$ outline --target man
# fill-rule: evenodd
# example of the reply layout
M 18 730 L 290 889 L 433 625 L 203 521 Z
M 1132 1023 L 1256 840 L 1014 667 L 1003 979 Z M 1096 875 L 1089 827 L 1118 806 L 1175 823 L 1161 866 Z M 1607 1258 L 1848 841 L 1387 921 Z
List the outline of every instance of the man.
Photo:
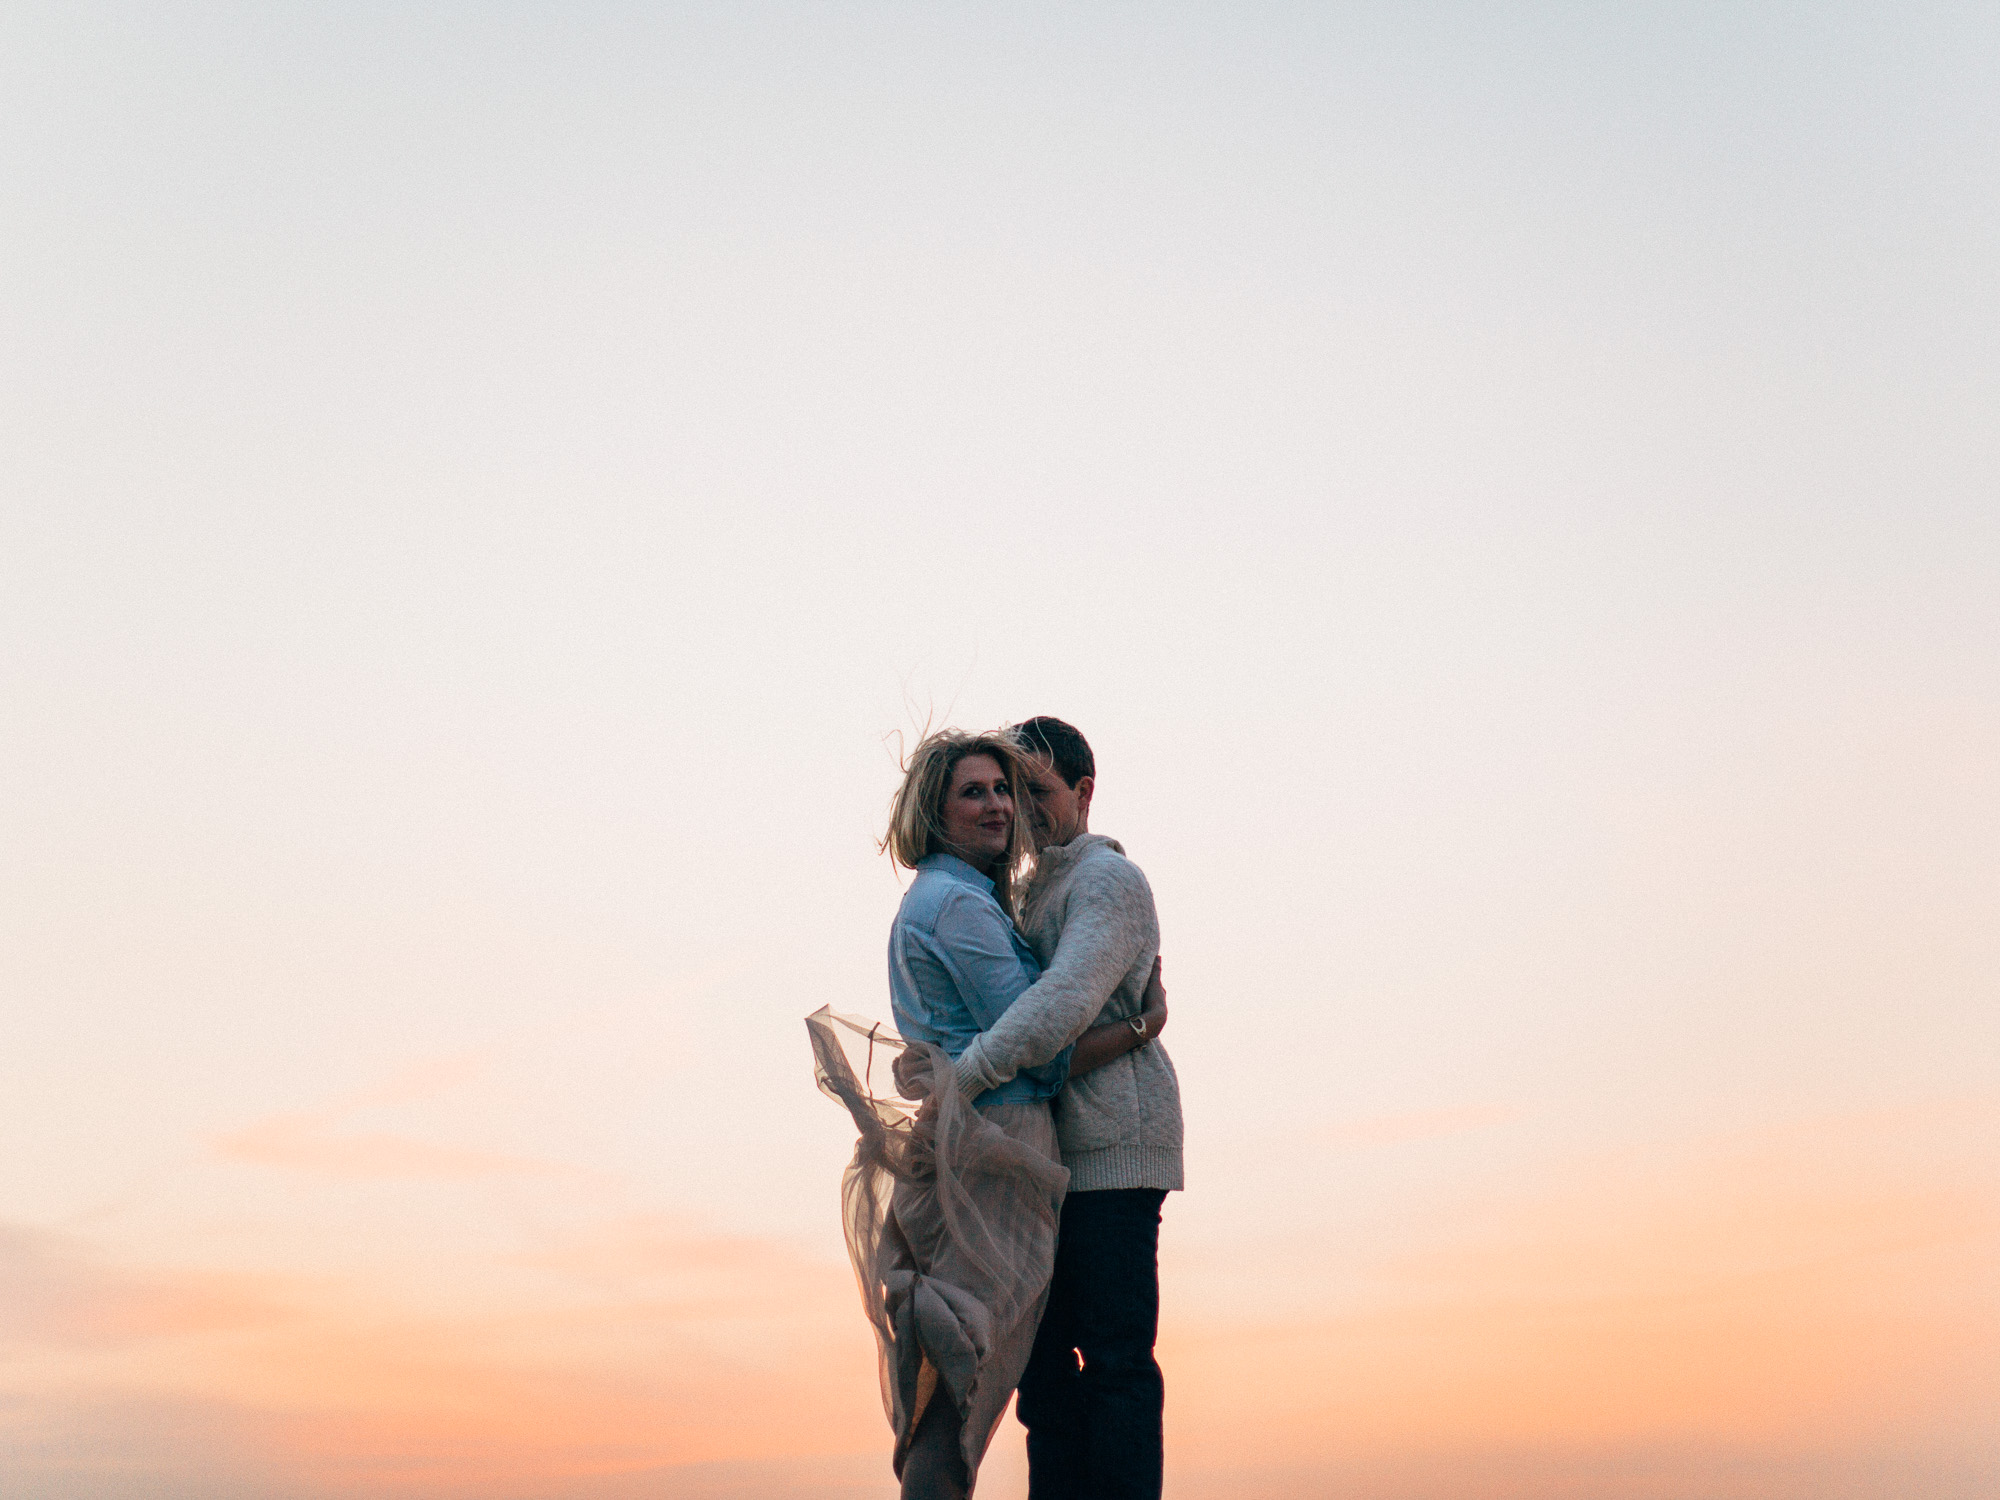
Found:
M 1062 1210 L 1054 1280 L 1016 1408 L 1028 1434 L 1031 1500 L 1157 1500 L 1161 1492 L 1164 1384 L 1154 1353 L 1158 1316 L 1157 1239 L 1164 1194 L 1182 1188 L 1182 1122 L 1177 1079 L 1169 1058 L 1149 1033 L 1165 1018 L 1141 1009 L 1160 943 L 1150 885 L 1115 840 L 1090 833 L 1088 823 L 1095 782 L 1094 756 L 1082 734 L 1059 719 L 1040 717 L 1014 727 L 1029 751 L 1028 805 L 1038 855 L 1024 903 L 1023 931 L 1047 970 L 1041 983 L 1018 1000 L 956 1060 L 960 1084 L 975 1093 L 1049 1060 L 1098 1023 L 1128 1023 L 1132 1048 L 1064 1087 L 1055 1104 L 1058 1139 L 1072 1182 Z

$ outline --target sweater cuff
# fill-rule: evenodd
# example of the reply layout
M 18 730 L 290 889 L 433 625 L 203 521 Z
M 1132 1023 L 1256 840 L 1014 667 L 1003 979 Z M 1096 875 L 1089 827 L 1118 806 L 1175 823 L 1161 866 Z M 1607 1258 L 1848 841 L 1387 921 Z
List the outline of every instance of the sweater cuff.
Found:
M 975 1039 L 972 1044 L 953 1064 L 955 1079 L 962 1094 L 969 1100 L 974 1100 L 990 1087 L 981 1064 L 979 1039 Z

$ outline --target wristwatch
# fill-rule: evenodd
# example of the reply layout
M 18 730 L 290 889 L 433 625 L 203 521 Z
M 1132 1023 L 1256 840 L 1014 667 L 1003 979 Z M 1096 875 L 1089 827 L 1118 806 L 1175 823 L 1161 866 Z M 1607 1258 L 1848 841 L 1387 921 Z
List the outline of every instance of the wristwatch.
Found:
M 1150 1040 L 1143 1014 L 1126 1019 L 1127 1023 L 1143 1044 Z

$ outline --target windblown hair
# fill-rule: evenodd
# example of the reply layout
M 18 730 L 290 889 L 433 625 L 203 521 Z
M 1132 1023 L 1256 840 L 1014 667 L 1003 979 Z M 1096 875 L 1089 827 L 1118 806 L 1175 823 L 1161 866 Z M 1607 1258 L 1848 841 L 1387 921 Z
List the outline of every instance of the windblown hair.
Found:
M 1048 757 L 1066 786 L 1073 789 L 1084 776 L 1095 777 L 1094 756 L 1086 739 L 1075 727 L 1054 716 L 1039 716 L 1013 726 L 1010 732 L 1018 738 L 1028 753 Z
M 957 765 L 971 755 L 986 755 L 999 763 L 1016 803 L 1008 853 L 993 874 L 997 896 L 1009 914 L 1017 912 L 1015 887 L 1034 857 L 1029 815 L 1024 802 L 1027 784 L 1021 759 L 1022 745 L 1010 730 L 977 733 L 946 728 L 925 736 L 905 760 L 903 781 L 891 800 L 888 827 L 880 846 L 899 865 L 913 869 L 927 856 L 946 850 L 942 809 Z

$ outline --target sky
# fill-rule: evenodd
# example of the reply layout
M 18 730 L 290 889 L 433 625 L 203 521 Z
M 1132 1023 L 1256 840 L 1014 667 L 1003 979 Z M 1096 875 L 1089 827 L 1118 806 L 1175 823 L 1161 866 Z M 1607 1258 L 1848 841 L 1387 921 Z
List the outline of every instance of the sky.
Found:
M 1975 4 L 1294 5 L 92 4 L 0 6 L 0 1186 L 0 1473 L 21 1500 L 887 1498 L 889 1440 L 836 1217 L 852 1126 L 812 1085 L 806 1012 L 887 1013 L 882 943 L 902 887 L 876 848 L 901 749 L 925 726 L 1065 716 L 1097 750 L 1095 830 L 1119 837 L 1157 892 L 1189 1151 L 1161 1236 L 1170 1500 L 1335 1495 L 1361 1500 L 1971 1500 L 2000 1490 L 2000 352 L 2000 14 Z M 1025 1493 L 1019 1427 L 1008 1424 L 980 1493 Z

